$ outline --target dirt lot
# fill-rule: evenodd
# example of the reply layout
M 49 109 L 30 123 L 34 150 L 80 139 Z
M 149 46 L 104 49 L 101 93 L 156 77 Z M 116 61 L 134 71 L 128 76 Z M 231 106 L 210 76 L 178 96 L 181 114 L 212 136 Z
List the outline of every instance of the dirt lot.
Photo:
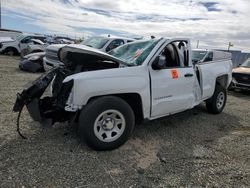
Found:
M 12 113 L 12 108 L 16 94 L 27 82 L 35 79 L 39 74 L 26 73 L 18 70 L 18 57 L 0 56 L 0 166 L 0 187 L 110 187 L 153 187 L 186 186 L 191 187 L 195 186 L 222 187 L 250 187 L 250 94 L 235 92 L 229 93 L 227 106 L 221 115 L 212 115 L 207 113 L 203 104 L 192 110 L 151 122 L 145 123 L 136 127 L 135 132 L 127 143 L 117 150 L 106 152 L 97 152 L 90 149 L 83 143 L 79 142 L 74 128 L 66 124 L 57 124 L 50 128 L 44 128 L 31 119 L 25 110 L 20 120 L 23 133 L 29 138 L 24 140 L 17 135 L 15 124 L 17 114 Z

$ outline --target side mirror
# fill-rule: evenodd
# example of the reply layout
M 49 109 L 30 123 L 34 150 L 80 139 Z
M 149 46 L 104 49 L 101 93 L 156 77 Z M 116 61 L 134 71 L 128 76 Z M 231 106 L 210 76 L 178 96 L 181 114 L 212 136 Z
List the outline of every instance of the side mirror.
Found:
M 166 57 L 162 55 L 158 56 L 152 64 L 152 68 L 155 70 L 160 70 L 165 68 L 166 62 Z

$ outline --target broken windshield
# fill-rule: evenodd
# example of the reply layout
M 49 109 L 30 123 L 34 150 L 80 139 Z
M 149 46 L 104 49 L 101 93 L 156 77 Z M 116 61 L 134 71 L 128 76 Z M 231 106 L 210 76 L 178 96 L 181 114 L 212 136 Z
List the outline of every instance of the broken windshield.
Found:
M 134 43 L 129 43 L 110 51 L 109 54 L 118 58 L 127 63 L 131 65 L 141 65 L 159 41 L 159 39 L 154 39 L 152 40 L 142 41 L 132 42 Z
M 102 37 L 91 37 L 89 38 L 85 41 L 84 40 L 81 44 L 91 47 L 98 49 L 104 48 L 103 47 L 109 40 L 109 39 Z

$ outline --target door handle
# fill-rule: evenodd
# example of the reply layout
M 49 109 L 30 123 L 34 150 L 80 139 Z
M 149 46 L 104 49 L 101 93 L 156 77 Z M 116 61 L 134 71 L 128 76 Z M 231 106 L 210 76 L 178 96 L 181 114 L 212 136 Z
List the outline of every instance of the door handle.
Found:
M 187 77 L 192 77 L 194 75 L 192 73 L 188 73 L 183 76 Z

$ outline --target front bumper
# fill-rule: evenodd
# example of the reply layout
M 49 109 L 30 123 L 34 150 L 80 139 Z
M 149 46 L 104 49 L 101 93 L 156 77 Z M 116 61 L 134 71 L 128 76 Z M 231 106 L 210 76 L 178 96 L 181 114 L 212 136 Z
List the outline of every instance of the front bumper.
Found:
M 61 122 L 65 121 L 69 119 L 72 114 L 64 110 L 66 102 L 73 86 L 73 80 L 63 83 L 64 78 L 68 75 L 64 69 L 56 68 L 51 70 L 34 81 L 25 87 L 22 92 L 17 94 L 17 98 L 13 108 L 13 112 L 18 112 L 22 110 L 23 106 L 27 105 L 26 106 L 29 112 L 29 113 L 33 120 L 38 121 L 43 124 L 52 124 L 55 122 Z M 53 85 L 52 96 L 50 97 L 42 97 L 42 96 L 46 89 L 53 79 L 54 79 Z
M 232 89 L 239 89 L 246 90 L 250 90 L 250 85 L 246 84 L 239 83 L 233 82 L 231 83 L 229 88 Z
M 41 71 L 42 73 L 43 69 L 43 66 L 41 65 L 39 60 L 35 61 L 33 61 L 26 59 L 22 59 L 19 63 L 19 67 L 20 69 L 26 71 L 35 73 L 33 72 L 36 72 Z
M 250 90 L 250 84 L 245 84 L 237 82 L 233 80 L 230 85 L 229 88 L 232 89 L 237 89 L 246 90 Z

